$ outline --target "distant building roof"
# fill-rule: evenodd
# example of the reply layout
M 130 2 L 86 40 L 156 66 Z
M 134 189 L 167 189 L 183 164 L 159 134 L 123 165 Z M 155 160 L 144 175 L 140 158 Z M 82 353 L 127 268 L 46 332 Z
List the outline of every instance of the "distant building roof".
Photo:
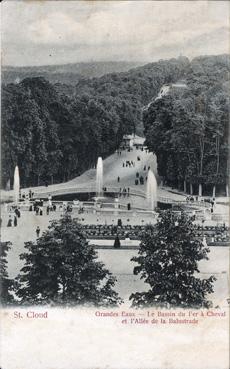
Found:
M 132 135 L 125 135 L 124 134 L 123 139 L 128 140 L 134 139 L 134 134 L 130 134 Z
M 127 135 L 125 135 L 124 134 L 123 139 L 130 140 L 132 139 L 136 141 L 143 141 L 144 143 L 144 138 L 137 135 L 131 134 Z
M 145 138 L 139 136 L 135 136 L 134 141 L 134 146 L 136 144 L 143 145 L 145 140 Z
M 185 81 L 179 81 L 175 83 L 171 85 L 171 86 L 175 88 L 175 87 L 178 88 L 187 88 L 187 85 Z

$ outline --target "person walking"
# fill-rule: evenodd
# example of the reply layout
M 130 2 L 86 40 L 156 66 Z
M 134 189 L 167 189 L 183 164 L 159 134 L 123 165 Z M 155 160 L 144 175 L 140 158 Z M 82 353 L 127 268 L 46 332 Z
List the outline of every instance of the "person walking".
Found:
M 118 184 L 120 181 L 120 177 L 118 175 L 117 180 Z
M 37 238 L 39 238 L 40 232 L 40 228 L 41 227 L 37 226 L 36 231 Z

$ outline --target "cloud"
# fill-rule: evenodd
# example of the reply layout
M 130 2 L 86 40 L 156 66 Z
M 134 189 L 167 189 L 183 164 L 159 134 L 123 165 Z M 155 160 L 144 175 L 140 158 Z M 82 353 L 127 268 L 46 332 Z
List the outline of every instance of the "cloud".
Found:
M 164 57 L 169 57 L 178 55 L 178 51 L 182 50 L 187 55 L 196 55 L 196 47 L 198 53 L 227 53 L 229 36 L 227 32 L 221 32 L 229 27 L 228 11 L 230 4 L 226 1 L 195 1 L 191 2 L 185 1 L 90 1 L 74 1 L 16 2 L 12 1 L 4 3 L 3 10 L 3 25 L 2 30 L 3 38 L 4 64 L 47 64 L 51 50 L 53 55 L 52 63 L 81 61 L 90 59 L 101 60 L 111 60 L 115 57 L 121 60 L 144 60 L 149 61 Z M 208 35 L 219 41 L 217 46 Z

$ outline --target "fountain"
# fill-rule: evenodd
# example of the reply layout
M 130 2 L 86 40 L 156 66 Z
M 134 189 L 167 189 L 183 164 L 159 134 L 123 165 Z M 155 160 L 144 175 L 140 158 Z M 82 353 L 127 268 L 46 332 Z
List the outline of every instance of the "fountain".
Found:
M 19 171 L 18 166 L 15 167 L 14 176 L 14 187 L 13 185 L 14 193 L 15 203 L 17 204 L 19 200 L 19 194 L 20 186 L 20 182 Z
M 157 182 L 154 174 L 150 169 L 148 172 L 147 182 L 146 197 L 148 205 L 148 206 L 152 211 L 157 205 Z
M 101 157 L 98 157 L 97 165 L 96 170 L 96 198 L 104 197 L 103 196 L 103 162 Z

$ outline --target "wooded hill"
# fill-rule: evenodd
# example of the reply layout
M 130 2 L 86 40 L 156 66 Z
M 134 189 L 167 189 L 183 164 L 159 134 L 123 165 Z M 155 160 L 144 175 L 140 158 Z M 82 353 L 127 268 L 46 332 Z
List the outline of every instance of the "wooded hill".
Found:
M 158 162 L 160 175 L 169 180 L 160 164 L 162 151 L 158 147 L 157 141 L 165 154 L 165 146 L 157 135 L 164 136 L 166 131 L 164 125 L 157 131 L 155 122 L 162 119 L 170 124 L 175 125 L 174 121 L 170 123 L 170 114 L 174 112 L 175 104 L 180 106 L 176 112 L 178 123 L 177 132 L 180 137 L 182 130 L 185 137 L 192 135 L 198 136 L 192 128 L 187 131 L 182 112 L 190 104 L 191 96 L 196 96 L 200 102 L 202 94 L 212 96 L 219 85 L 223 86 L 228 79 L 229 67 L 229 56 L 224 56 L 196 58 L 191 62 L 185 57 L 152 63 L 131 70 L 127 72 L 107 74 L 99 78 L 92 78 L 77 81 L 76 85 L 52 84 L 41 77 L 27 78 L 20 83 L 4 85 L 2 93 L 2 182 L 4 187 L 10 177 L 12 181 L 15 164 L 19 165 L 22 182 L 22 186 L 27 186 L 64 181 L 72 178 L 80 174 L 85 170 L 95 165 L 98 156 L 106 157 L 118 147 L 122 139 L 123 134 L 134 132 L 138 134 L 143 134 L 142 116 L 143 107 L 156 97 L 162 85 L 172 83 L 185 78 L 189 87 L 187 92 L 190 97 L 177 97 L 171 94 L 155 104 L 150 104 L 149 111 L 144 113 L 144 125 L 148 146 L 159 155 Z M 226 153 L 223 160 L 222 153 L 219 167 L 225 182 Z M 195 116 L 199 123 L 200 111 L 194 110 L 192 115 L 186 116 L 188 120 Z M 222 110 L 222 103 L 227 109 L 225 100 L 216 97 Z M 221 114 L 220 123 L 221 127 L 226 125 L 226 111 L 224 121 Z M 209 161 L 207 157 L 202 163 L 203 169 Z M 168 118 L 164 118 L 163 110 L 169 111 Z M 182 138 L 177 144 L 184 148 L 184 142 Z M 164 104 L 171 99 L 169 107 L 164 108 Z M 193 170 L 193 183 L 197 181 L 196 175 Z M 173 178 L 171 183 L 176 183 L 177 179 Z M 221 138 L 226 136 L 226 128 Z M 156 105 L 159 112 L 155 115 Z M 208 101 L 214 101 L 211 97 Z M 174 161 L 174 167 L 178 164 Z
M 39 76 L 45 78 L 51 83 L 60 83 L 74 85 L 76 84 L 78 80 L 87 78 L 100 77 L 103 75 L 110 73 L 116 73 L 128 71 L 132 68 L 145 64 L 140 62 L 130 62 L 115 61 L 111 62 L 90 62 L 72 63 L 60 65 L 54 65 L 32 66 L 22 67 L 2 66 L 2 80 L 4 84 L 14 83 L 18 83 L 27 78 L 31 78 Z
M 179 188 L 193 194 L 216 195 L 216 193 L 224 195 L 228 193 L 227 185 L 229 180 L 229 94 L 229 56 L 196 57 L 191 63 L 186 75 L 186 88 L 172 87 L 167 95 L 153 102 L 144 113 L 143 119 L 145 130 L 146 142 L 150 149 L 157 154 L 158 172 L 165 184 Z

